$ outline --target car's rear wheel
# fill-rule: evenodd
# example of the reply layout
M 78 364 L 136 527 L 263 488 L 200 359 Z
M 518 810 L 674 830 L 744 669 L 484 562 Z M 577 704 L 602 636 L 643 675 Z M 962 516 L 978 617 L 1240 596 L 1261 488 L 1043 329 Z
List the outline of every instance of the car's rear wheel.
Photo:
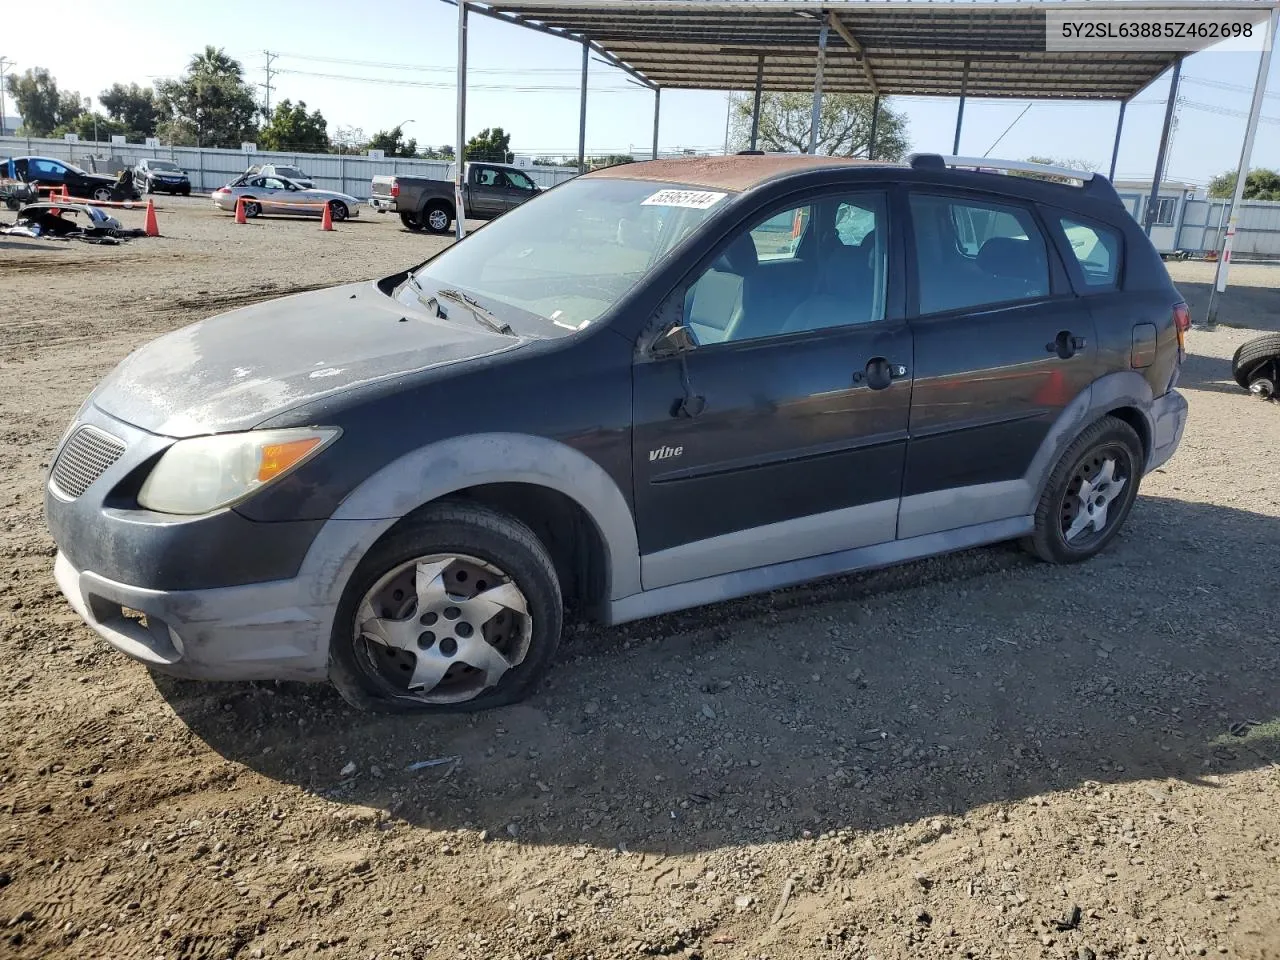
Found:
M 403 225 L 408 229 L 414 231 L 421 231 L 424 227 L 423 219 L 416 214 L 407 212 L 403 212 L 399 214 Z
M 112 200 L 112 190 L 107 187 L 96 187 L 92 193 L 92 199 L 99 202 L 108 202 Z
M 349 211 L 346 205 L 342 201 L 334 200 L 329 203 L 330 214 L 333 221 L 343 221 L 347 219 Z
M 561 595 L 554 565 L 544 546 L 525 524 L 490 508 L 466 503 L 440 503 L 386 537 L 361 562 L 346 589 L 335 618 L 330 649 L 330 678 L 345 699 L 361 709 L 389 712 L 446 712 L 480 710 L 513 702 L 526 696 L 548 669 L 559 640 L 563 614 Z
M 1114 537 L 1124 522 L 1136 498 L 1143 468 L 1144 456 L 1141 440 L 1130 425 L 1115 417 L 1106 416 L 1089 427 L 1068 449 L 1052 472 L 1036 509 L 1034 533 L 1023 543 L 1030 551 L 1050 563 L 1070 563 L 1087 559 L 1102 550 Z
M 261 205 L 255 200 L 246 198 L 243 203 L 244 213 L 247 218 L 255 218 L 261 214 Z
M 452 214 L 446 206 L 437 203 L 429 206 L 425 210 L 423 219 L 429 232 L 437 234 L 442 234 L 447 232 L 452 221 Z

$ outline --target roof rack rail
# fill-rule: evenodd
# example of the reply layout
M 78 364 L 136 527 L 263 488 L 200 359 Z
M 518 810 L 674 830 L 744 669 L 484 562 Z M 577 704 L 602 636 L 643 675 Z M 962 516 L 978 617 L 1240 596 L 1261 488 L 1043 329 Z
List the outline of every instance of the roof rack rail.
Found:
M 913 169 L 930 170 L 944 170 L 948 168 L 971 168 L 978 172 L 1015 172 L 1030 173 L 1080 181 L 1085 190 L 1119 202 L 1119 198 L 1108 178 L 1095 172 L 1024 161 L 1017 161 L 921 153 L 908 156 L 908 163 Z

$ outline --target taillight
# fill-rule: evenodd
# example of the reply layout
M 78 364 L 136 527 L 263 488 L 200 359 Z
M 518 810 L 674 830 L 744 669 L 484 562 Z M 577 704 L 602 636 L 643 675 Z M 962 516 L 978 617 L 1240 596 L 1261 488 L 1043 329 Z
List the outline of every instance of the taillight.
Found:
M 390 196 L 393 198 L 398 198 L 400 191 L 400 186 L 397 180 L 393 180 L 390 189 Z
M 1185 356 L 1185 335 L 1190 330 L 1192 323 L 1191 314 L 1188 305 L 1184 302 L 1179 302 L 1173 306 L 1173 316 L 1178 345 L 1180 362 Z

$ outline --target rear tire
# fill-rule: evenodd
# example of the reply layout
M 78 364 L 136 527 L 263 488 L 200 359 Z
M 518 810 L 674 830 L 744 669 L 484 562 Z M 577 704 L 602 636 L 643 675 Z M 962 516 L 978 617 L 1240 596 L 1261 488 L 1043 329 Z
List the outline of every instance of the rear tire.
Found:
M 530 694 L 550 666 L 560 638 L 564 607 L 554 564 L 544 545 L 526 525 L 492 508 L 463 502 L 440 502 L 388 535 L 361 560 L 345 589 L 331 630 L 329 679 L 348 702 L 361 710 L 392 713 L 471 712 L 512 703 Z M 469 604 L 472 597 L 492 596 L 496 586 L 518 599 L 495 607 L 492 619 L 481 621 Z M 388 645 L 374 639 L 366 628 L 374 622 L 420 635 L 406 646 Z M 472 652 L 477 640 L 500 653 L 505 667 L 494 683 Z M 420 691 L 408 689 L 421 664 L 437 664 L 455 657 L 448 669 Z M 443 556 L 457 563 L 440 569 L 438 580 L 422 571 L 437 568 Z M 443 596 L 439 584 L 450 587 L 441 605 L 434 602 Z
M 1141 440 L 1131 426 L 1118 418 L 1106 416 L 1088 427 L 1068 448 L 1052 472 L 1035 511 L 1034 533 L 1023 541 L 1024 548 L 1046 562 L 1060 564 L 1080 562 L 1094 556 L 1109 544 L 1125 521 L 1136 498 L 1145 461 Z
M 1264 377 L 1269 373 L 1280 372 L 1270 369 L 1272 365 L 1280 366 L 1280 334 L 1273 333 L 1259 336 L 1241 345 L 1234 354 L 1232 362 L 1232 371 L 1233 377 L 1239 386 L 1247 390 L 1253 381 Z
M 427 231 L 434 234 L 447 234 L 453 219 L 452 211 L 442 203 L 436 202 L 427 206 L 423 215 L 423 220 Z

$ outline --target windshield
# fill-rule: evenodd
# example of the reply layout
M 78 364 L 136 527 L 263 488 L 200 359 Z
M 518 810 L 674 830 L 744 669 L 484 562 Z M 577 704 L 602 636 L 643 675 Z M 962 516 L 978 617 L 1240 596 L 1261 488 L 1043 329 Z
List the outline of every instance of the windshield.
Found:
M 165 171 L 176 171 L 179 169 L 176 164 L 168 161 L 151 160 L 148 165 L 150 169 Z
M 547 321 L 538 332 L 544 336 L 578 330 L 600 317 L 725 200 L 726 193 L 686 188 L 680 185 L 606 178 L 573 180 L 520 205 L 423 266 L 415 275 L 422 290 L 456 289 L 466 292 L 496 314 L 506 305 Z M 520 317 L 505 316 L 519 331 Z
M 291 179 L 305 179 L 304 175 L 296 168 L 285 166 L 276 166 L 274 169 L 276 175 Z

